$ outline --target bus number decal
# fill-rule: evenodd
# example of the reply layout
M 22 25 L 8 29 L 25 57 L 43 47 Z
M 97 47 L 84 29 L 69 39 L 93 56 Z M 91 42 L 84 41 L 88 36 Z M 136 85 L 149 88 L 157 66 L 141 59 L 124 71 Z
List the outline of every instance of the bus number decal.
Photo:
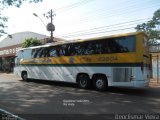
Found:
M 108 62 L 109 60 L 109 62 L 113 61 L 117 61 L 119 59 L 115 56 L 111 56 L 113 57 L 100 57 L 99 56 L 98 61 L 105 62 L 105 61 Z
M 83 57 L 79 59 L 81 60 L 79 61 L 84 62 L 91 62 L 91 59 L 87 57 Z

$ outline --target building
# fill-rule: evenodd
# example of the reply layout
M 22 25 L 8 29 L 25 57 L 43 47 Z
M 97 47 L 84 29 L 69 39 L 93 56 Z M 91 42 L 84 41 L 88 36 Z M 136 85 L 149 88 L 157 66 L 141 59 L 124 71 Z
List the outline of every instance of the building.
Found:
M 152 73 L 153 79 L 158 79 L 156 80 L 160 81 L 160 44 L 155 45 L 150 47 L 150 52 L 152 55 Z
M 14 61 L 15 55 L 18 49 L 22 48 L 22 44 L 25 40 L 27 38 L 36 38 L 41 41 L 42 44 L 48 43 L 46 42 L 49 41 L 49 36 L 44 35 L 32 32 L 26 31 L 28 32 L 23 32 L 17 33 L 10 35 L 9 35 L 4 39 L 1 41 L 0 42 L 0 71 L 13 71 Z M 55 41 L 58 41 L 63 39 L 54 38 Z

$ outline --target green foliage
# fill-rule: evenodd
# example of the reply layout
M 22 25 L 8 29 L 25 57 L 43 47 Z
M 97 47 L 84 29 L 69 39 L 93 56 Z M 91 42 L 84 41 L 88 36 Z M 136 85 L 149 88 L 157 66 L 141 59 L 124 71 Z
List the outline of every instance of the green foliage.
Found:
M 143 31 L 147 33 L 149 37 L 149 45 L 153 45 L 157 44 L 157 40 L 160 39 L 160 29 L 159 31 L 160 23 L 160 9 L 159 9 L 156 11 L 155 12 L 152 19 L 149 21 L 148 22 L 137 25 L 135 28 L 137 31 Z
M 8 20 L 8 17 L 3 15 L 2 16 L 2 12 L 5 8 L 6 9 L 10 6 L 14 6 L 19 8 L 22 4 L 23 2 L 36 3 L 44 1 L 42 0 L 0 0 L 0 36 L 5 35 L 3 34 L 7 34 L 6 33 L 4 29 L 8 26 L 6 24 Z
M 0 0 L 0 2 L 3 6 L 3 8 L 7 8 L 9 6 L 14 6 L 19 7 L 23 4 L 22 3 L 26 1 L 30 3 L 35 3 L 42 2 L 42 0 Z
M 25 40 L 22 44 L 23 49 L 24 48 L 28 47 L 41 45 L 40 41 L 36 38 L 29 38 L 25 39 Z

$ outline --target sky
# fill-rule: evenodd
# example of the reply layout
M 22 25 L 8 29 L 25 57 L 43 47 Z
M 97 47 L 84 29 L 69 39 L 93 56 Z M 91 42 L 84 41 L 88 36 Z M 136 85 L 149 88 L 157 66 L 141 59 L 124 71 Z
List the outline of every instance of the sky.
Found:
M 43 2 L 37 3 L 33 3 L 31 4 L 26 2 L 19 8 L 14 7 L 10 7 L 2 12 L 4 15 L 9 17 L 6 30 L 8 34 L 13 34 L 19 32 L 29 31 L 47 35 L 50 36 L 50 32 L 46 30 L 46 25 L 51 21 L 48 19 L 43 15 L 52 9 L 55 15 L 53 18 L 53 22 L 55 26 L 54 37 L 64 38 L 68 40 L 73 39 L 80 39 L 100 36 L 104 36 L 122 33 L 134 32 L 135 31 L 134 27 L 138 24 L 145 22 L 151 19 L 155 11 L 160 8 L 160 0 L 43 0 Z M 37 13 L 38 17 L 34 16 L 33 13 Z

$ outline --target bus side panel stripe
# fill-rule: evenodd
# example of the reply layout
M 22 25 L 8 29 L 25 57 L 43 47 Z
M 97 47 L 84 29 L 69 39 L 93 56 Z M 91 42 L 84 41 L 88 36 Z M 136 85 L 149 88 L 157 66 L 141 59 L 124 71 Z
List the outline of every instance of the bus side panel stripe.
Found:
M 21 66 L 52 66 L 59 67 L 64 66 L 68 67 L 77 66 L 75 67 L 82 66 L 88 66 L 93 67 L 91 66 L 96 67 L 94 66 L 100 67 L 98 66 L 103 67 L 135 67 L 140 66 L 143 64 L 141 63 L 97 63 L 99 64 L 95 63 L 96 64 L 93 63 L 91 64 L 21 64 Z

